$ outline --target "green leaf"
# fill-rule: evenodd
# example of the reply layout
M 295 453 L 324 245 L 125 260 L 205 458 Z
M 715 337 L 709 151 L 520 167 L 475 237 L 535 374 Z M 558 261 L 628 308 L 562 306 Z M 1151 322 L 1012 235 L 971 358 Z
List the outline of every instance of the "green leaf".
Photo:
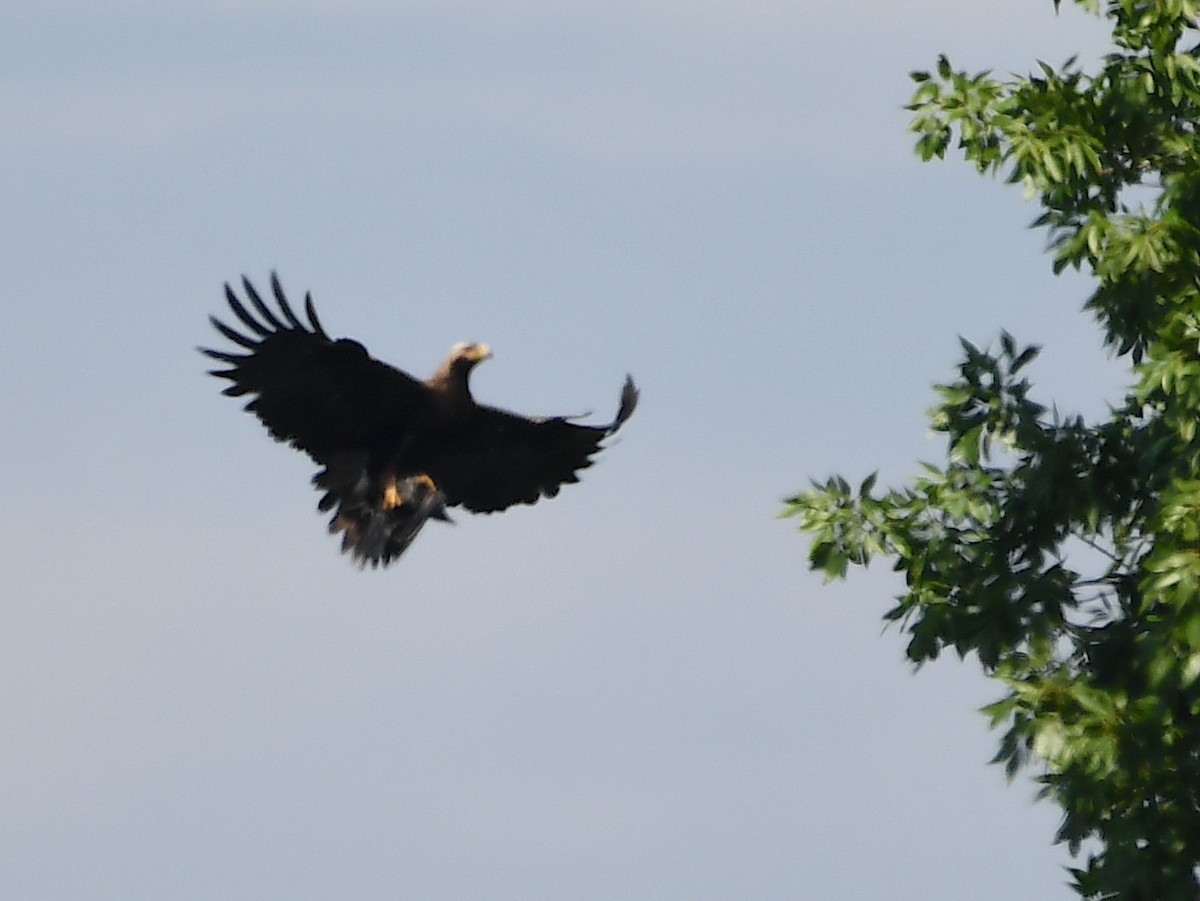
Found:
M 1187 688 L 1192 686 L 1200 676 L 1200 652 L 1195 652 L 1185 659 L 1180 675 L 1180 683 L 1182 687 Z

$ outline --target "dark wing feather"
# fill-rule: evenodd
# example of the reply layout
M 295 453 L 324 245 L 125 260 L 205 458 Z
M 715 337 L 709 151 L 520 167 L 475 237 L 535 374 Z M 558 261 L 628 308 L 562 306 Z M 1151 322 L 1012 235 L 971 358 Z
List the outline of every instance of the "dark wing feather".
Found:
M 430 462 L 429 473 L 445 495 L 447 504 L 482 513 L 496 512 L 517 504 L 532 504 L 542 498 L 555 496 L 562 485 L 578 481 L 577 473 L 592 464 L 591 457 L 600 449 L 603 440 L 618 430 L 633 412 L 639 393 L 628 376 L 622 392 L 619 411 L 613 422 L 602 426 L 581 425 L 564 418 L 530 419 L 490 407 L 478 406 L 451 451 Z
M 331 340 L 318 321 L 310 298 L 306 298 L 307 325 L 300 320 L 288 303 L 276 276 L 272 276 L 272 290 L 280 311 L 272 311 L 246 279 L 243 284 L 254 315 L 226 284 L 226 296 L 232 312 L 247 330 L 244 334 L 214 318 L 212 323 L 220 333 L 246 352 L 242 353 L 201 349 L 208 356 L 230 365 L 210 373 L 233 383 L 223 393 L 233 396 L 251 395 L 245 408 L 260 419 L 273 437 L 299 448 L 321 463 L 337 452 L 400 444 L 415 424 L 427 419 L 432 401 L 427 386 L 404 373 L 370 357 L 362 345 L 349 339 Z

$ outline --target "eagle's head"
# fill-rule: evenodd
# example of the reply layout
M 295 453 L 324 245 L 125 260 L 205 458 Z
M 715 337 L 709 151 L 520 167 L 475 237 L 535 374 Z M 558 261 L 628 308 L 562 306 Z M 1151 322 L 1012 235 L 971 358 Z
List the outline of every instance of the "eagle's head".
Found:
M 487 344 L 470 342 L 459 342 L 452 347 L 447 362 L 452 368 L 464 367 L 469 370 L 479 363 L 491 357 L 492 351 Z

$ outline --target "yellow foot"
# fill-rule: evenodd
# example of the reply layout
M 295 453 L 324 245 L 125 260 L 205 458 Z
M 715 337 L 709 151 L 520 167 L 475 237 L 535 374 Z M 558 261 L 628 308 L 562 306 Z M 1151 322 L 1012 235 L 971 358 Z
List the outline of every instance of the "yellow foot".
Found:
M 404 500 L 397 487 L 394 476 L 391 476 L 384 488 L 382 499 L 382 510 L 389 510 L 403 506 Z
M 395 474 L 389 474 L 382 493 L 381 506 L 383 510 L 395 509 L 404 505 L 405 499 L 400 492 Z M 434 481 L 426 473 L 411 477 L 431 492 L 437 491 L 437 487 Z

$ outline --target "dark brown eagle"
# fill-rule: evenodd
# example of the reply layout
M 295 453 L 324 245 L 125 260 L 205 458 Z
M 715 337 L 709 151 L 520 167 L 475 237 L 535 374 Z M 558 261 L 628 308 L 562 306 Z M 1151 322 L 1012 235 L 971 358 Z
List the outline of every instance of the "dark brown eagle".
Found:
M 448 520 L 446 507 L 460 506 L 472 512 L 489 513 L 555 496 L 563 484 L 574 482 L 604 441 L 634 413 L 639 391 L 627 375 L 616 418 L 608 425 L 581 425 L 567 417 L 527 418 L 474 402 L 467 379 L 474 366 L 491 355 L 486 344 L 458 343 L 432 377 L 423 382 L 370 356 L 363 345 L 349 338 L 331 339 L 318 320 L 310 295 L 305 296 L 306 325 L 292 310 L 274 273 L 270 282 L 279 311 L 271 310 L 245 277 L 242 281 L 252 313 L 225 284 L 228 305 L 244 327 L 243 333 L 210 316 L 214 328 L 246 352 L 238 353 L 202 348 L 205 355 L 230 365 L 209 373 L 232 382 L 222 393 L 232 396 L 251 395 L 244 409 L 257 415 L 272 437 L 300 449 L 323 467 L 312 480 L 324 494 L 317 508 L 333 512 L 329 531 L 343 533 L 342 548 L 361 564 L 386 565 L 401 555 L 428 519 Z

